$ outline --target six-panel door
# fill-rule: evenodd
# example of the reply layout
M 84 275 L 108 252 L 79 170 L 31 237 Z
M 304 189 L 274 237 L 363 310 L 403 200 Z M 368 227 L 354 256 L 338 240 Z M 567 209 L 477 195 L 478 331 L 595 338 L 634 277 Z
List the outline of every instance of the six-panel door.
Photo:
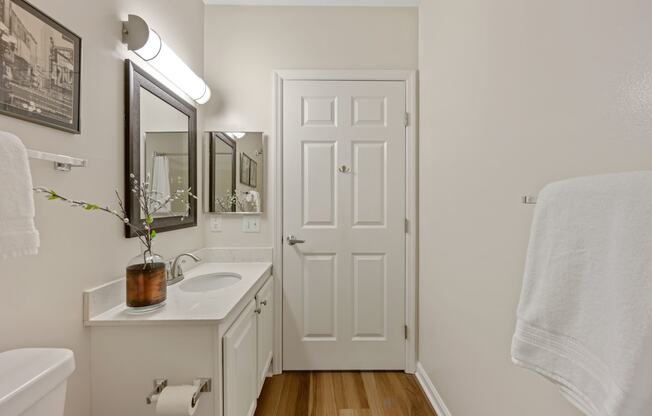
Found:
M 404 335 L 405 313 L 405 83 L 396 81 L 285 81 L 283 92 L 283 221 L 284 237 L 291 235 L 306 242 L 291 245 L 286 242 L 283 251 L 283 367 L 287 370 L 404 369 Z

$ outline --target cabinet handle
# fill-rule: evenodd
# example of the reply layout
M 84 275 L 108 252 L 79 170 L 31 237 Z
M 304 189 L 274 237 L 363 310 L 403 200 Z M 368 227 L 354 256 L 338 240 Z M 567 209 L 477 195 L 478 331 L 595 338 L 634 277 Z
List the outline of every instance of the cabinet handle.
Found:
M 267 300 L 264 300 L 260 302 L 261 305 L 266 306 L 267 304 Z
M 257 308 L 253 311 L 257 314 L 260 314 L 261 312 L 261 308 Z

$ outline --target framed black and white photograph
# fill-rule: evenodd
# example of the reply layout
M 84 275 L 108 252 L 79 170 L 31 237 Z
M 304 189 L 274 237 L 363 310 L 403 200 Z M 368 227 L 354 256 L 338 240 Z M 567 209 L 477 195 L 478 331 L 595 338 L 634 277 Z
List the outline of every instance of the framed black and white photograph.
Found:
M 50 127 L 74 133 L 80 133 L 80 81 L 81 59 L 81 38 L 24 0 L 0 0 L 0 113 Z
M 245 185 L 249 185 L 250 175 L 250 166 L 251 160 L 245 153 L 241 153 L 240 162 L 240 182 Z
M 249 187 L 250 186 L 256 188 L 257 186 L 257 162 L 251 159 L 250 164 Z

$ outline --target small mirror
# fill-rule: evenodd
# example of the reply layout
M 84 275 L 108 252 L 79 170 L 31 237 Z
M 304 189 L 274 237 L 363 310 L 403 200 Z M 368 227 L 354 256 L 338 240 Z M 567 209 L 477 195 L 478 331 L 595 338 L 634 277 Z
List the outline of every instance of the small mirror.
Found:
M 127 60 L 128 126 L 127 136 L 126 207 L 130 218 L 145 219 L 134 193 L 130 192 L 131 186 L 128 180 L 132 175 L 143 183 L 148 183 L 149 195 L 161 205 L 153 216 L 154 222 L 152 227 L 158 232 L 162 232 L 196 225 L 196 200 L 192 198 L 171 199 L 169 197 L 190 189 L 193 194 L 197 195 L 196 184 L 196 109 L 164 86 L 157 80 L 140 68 Z M 127 226 L 127 235 L 133 238 L 133 231 Z
M 263 133 L 257 132 L 225 132 L 221 131 L 209 133 L 206 152 L 208 156 L 206 178 L 207 176 L 208 195 L 206 207 L 207 212 L 227 214 L 232 213 L 261 213 L 263 208 L 264 158 Z

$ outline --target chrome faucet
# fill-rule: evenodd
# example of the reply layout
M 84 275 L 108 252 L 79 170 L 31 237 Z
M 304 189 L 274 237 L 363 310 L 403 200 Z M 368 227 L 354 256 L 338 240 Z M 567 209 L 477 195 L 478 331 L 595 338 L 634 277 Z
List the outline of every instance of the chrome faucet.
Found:
M 192 258 L 196 262 L 202 261 L 200 258 L 190 253 L 184 253 L 177 256 L 171 263 L 171 264 L 167 281 L 167 285 L 169 286 L 179 282 L 184 279 L 184 275 L 183 270 L 180 263 L 185 262 L 181 259 L 184 257 L 188 257 Z

